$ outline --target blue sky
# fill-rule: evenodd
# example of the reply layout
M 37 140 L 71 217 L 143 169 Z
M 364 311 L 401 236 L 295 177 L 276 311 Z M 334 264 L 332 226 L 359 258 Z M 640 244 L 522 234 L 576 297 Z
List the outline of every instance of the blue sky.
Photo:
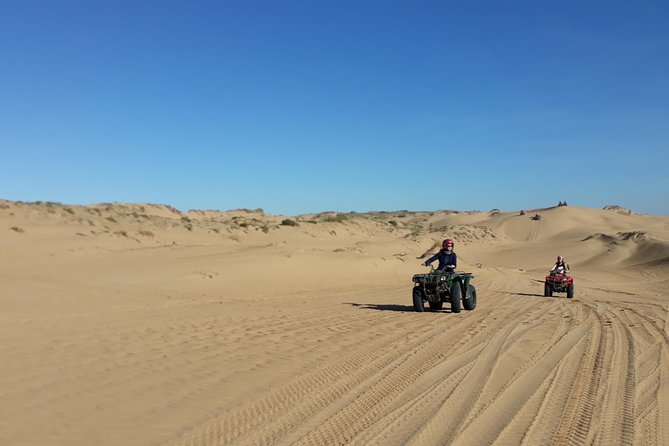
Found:
M 560 200 L 593 208 L 615 203 L 639 212 L 669 215 L 669 2 L 597 2 L 260 1 L 23 1 L 0 1 L 0 199 L 81 204 L 111 201 L 167 203 L 181 209 L 263 208 L 268 213 L 291 215 L 318 211 L 525 209 L 553 205 Z

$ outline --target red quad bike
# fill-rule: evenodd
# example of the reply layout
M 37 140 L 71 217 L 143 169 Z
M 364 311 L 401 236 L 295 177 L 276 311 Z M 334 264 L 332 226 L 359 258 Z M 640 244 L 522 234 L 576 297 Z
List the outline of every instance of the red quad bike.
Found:
M 545 277 L 544 294 L 545 297 L 552 297 L 554 292 L 566 292 L 566 297 L 570 299 L 574 296 L 574 278 L 566 275 L 567 274 L 551 273 Z

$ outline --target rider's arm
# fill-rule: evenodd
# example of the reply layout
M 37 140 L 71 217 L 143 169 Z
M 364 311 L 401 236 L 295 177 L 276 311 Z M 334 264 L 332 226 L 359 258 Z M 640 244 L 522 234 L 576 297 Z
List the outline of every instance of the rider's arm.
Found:
M 438 253 L 431 257 L 423 263 L 426 266 L 428 266 L 434 261 L 438 258 L 439 254 L 440 253 Z

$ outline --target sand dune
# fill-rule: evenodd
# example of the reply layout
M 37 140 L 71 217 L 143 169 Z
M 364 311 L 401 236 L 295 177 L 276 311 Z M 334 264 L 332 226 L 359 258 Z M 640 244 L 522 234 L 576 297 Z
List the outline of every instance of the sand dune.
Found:
M 114 203 L 83 206 L 0 201 L 0 335 L 0 445 L 277 445 L 610 444 L 669 444 L 669 217 L 642 215 L 612 205 L 602 210 L 571 206 L 508 212 L 407 211 L 276 216 L 257 209 L 179 211 L 167 205 Z M 478 293 L 478 308 L 453 315 L 448 305 L 440 312 L 415 313 L 411 306 L 411 275 L 427 270 L 419 265 L 447 237 L 455 239 L 460 270 L 473 272 Z M 567 257 L 576 281 L 576 298 L 543 297 L 543 279 L 558 253 Z

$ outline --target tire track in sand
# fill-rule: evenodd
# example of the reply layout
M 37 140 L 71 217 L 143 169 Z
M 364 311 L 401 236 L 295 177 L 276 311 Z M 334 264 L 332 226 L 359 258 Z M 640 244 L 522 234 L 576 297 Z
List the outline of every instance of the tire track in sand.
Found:
M 552 442 L 554 444 L 579 446 L 585 443 L 589 430 L 595 406 L 596 398 L 602 373 L 606 341 L 605 336 L 606 326 L 603 317 L 587 303 L 583 303 L 584 307 L 588 309 L 589 317 L 594 323 L 591 327 L 588 345 L 575 381 L 573 385 L 566 405 L 563 410 L 564 415 Z
M 611 352 L 605 363 L 601 385 L 603 391 L 603 395 L 600 401 L 599 423 L 592 428 L 588 439 L 592 442 L 603 444 L 633 444 L 635 428 L 634 410 L 635 406 L 635 355 L 634 338 L 627 325 L 615 312 L 610 310 L 606 304 L 599 303 L 596 312 L 605 316 L 605 324 L 609 328 L 606 332 L 607 338 L 607 349 Z
M 344 357 L 307 374 L 299 376 L 277 389 L 262 397 L 240 407 L 226 412 L 192 430 L 170 444 L 187 446 L 194 445 L 229 444 L 245 436 L 245 434 L 256 435 L 251 431 L 261 431 L 263 439 L 259 439 L 261 445 L 266 441 L 275 441 L 293 427 L 295 424 L 336 400 L 362 382 L 373 376 L 381 370 L 423 345 L 439 345 L 433 341 L 453 331 L 466 329 L 474 323 L 473 318 L 453 320 L 447 331 L 434 324 L 426 330 L 424 318 L 415 318 L 405 332 L 394 329 L 394 322 L 398 318 L 391 318 L 384 324 L 375 326 L 376 332 L 383 333 L 388 331 L 396 334 L 390 337 L 386 335 L 373 342 L 364 342 Z M 289 412 L 295 418 L 291 423 L 283 419 L 281 425 L 277 424 L 272 428 L 272 420 L 296 405 L 301 409 Z M 393 326 L 388 330 L 387 325 Z
M 633 443 L 643 442 L 650 445 L 668 444 L 667 431 L 662 421 L 667 411 L 667 397 L 661 393 L 666 387 L 669 365 L 667 361 L 669 349 L 669 339 L 664 328 L 651 317 L 634 308 L 625 305 L 620 309 L 626 320 L 626 328 L 632 332 L 643 332 L 633 338 L 637 341 L 639 353 L 635 362 L 636 371 L 635 380 L 635 407 L 634 420 L 637 427 Z
M 350 431 L 349 437 L 313 437 L 297 444 L 358 444 L 401 445 L 409 443 L 428 444 L 444 444 L 444 431 L 449 432 L 448 422 L 459 419 L 456 412 L 466 414 L 475 403 L 479 388 L 478 383 L 484 381 L 496 360 L 504 351 L 504 344 L 530 328 L 522 318 L 501 326 L 494 322 L 483 332 L 475 336 L 461 335 L 458 347 L 448 353 L 448 358 L 430 366 L 423 358 L 411 358 L 421 361 L 419 376 L 415 377 L 416 372 L 398 380 L 386 379 L 371 389 L 343 411 L 353 411 L 358 426 L 350 427 L 347 421 L 354 417 L 338 414 L 329 421 L 333 426 L 332 431 Z M 380 404 L 375 404 L 372 410 L 358 411 L 353 407 L 366 398 L 371 398 L 379 391 L 385 394 Z M 530 320 L 548 317 L 542 305 L 536 305 L 524 315 Z M 394 396 L 383 390 L 388 386 L 398 396 Z M 515 314 L 514 309 L 504 309 L 504 313 Z M 452 368 L 457 364 L 461 369 Z M 473 383 L 477 389 L 470 388 Z
M 508 420 L 499 420 L 502 424 L 507 423 L 496 441 L 515 443 L 520 438 L 524 439 L 531 428 L 546 411 L 546 399 L 549 392 L 554 403 L 561 400 L 554 391 L 556 385 L 562 381 L 564 370 L 563 365 L 565 361 L 560 361 L 557 367 L 535 391 L 519 411 Z M 463 427 L 478 423 L 486 409 L 490 406 L 531 368 L 547 354 L 557 341 L 579 324 L 579 306 L 567 305 L 562 314 L 559 324 L 555 328 L 551 336 L 546 337 L 544 341 L 535 348 L 534 352 L 521 366 L 516 368 L 503 386 L 494 388 L 492 393 L 485 391 L 481 394 L 481 399 L 484 403 L 464 421 Z M 529 346 L 526 337 L 519 337 L 505 349 L 504 356 L 509 355 L 518 356 L 517 350 L 527 350 Z M 542 329 L 546 321 L 540 318 L 528 332 Z M 550 436 L 545 437 L 540 441 L 527 444 L 546 444 Z M 553 299 L 552 304 L 562 308 L 561 302 Z M 569 354 L 579 350 L 580 342 Z M 548 419 L 560 419 L 557 414 Z M 554 315 L 553 310 L 545 316 Z M 567 387 L 572 381 L 566 379 Z M 492 370 L 491 374 L 495 374 L 497 370 Z M 544 435 L 547 426 L 544 426 Z M 502 371 L 498 371 L 498 377 Z M 567 397 L 566 393 L 562 401 Z
M 474 420 L 460 431 L 452 444 L 470 445 L 475 444 L 492 444 L 518 413 L 537 390 L 541 388 L 554 372 L 561 360 L 578 345 L 587 334 L 589 328 L 588 324 L 580 324 L 565 334 L 557 341 L 551 347 L 544 355 L 539 357 L 522 373 L 494 400 L 481 412 L 477 415 L 478 419 Z M 485 423 L 485 428 L 481 429 L 481 423 Z
M 436 414 L 434 414 L 417 436 L 411 440 L 414 444 L 447 444 L 451 443 L 461 421 L 467 416 L 474 406 L 480 394 L 480 390 L 490 376 L 490 371 L 494 366 L 503 350 L 503 346 L 510 334 L 517 327 L 512 324 L 506 324 L 498 333 L 494 334 L 492 338 L 485 346 L 473 365 Z M 480 388 L 477 387 L 482 384 Z
M 485 360 L 483 350 L 487 348 L 491 339 L 499 339 L 504 344 L 504 338 L 495 338 L 501 334 L 498 324 L 487 325 L 488 320 L 495 320 L 497 316 L 490 317 L 484 316 L 480 326 L 488 327 L 478 335 L 460 343 L 460 347 L 449 353 L 449 357 L 419 377 L 392 402 L 385 411 L 366 428 L 351 444 L 367 445 L 403 445 L 416 442 L 419 435 L 425 443 L 443 444 L 443 431 L 448 431 L 448 421 L 456 418 L 455 411 L 469 412 L 463 406 L 461 398 L 469 399 L 472 406 L 476 401 L 475 397 L 480 391 L 480 387 L 463 392 L 463 388 L 469 388 L 474 379 L 472 376 L 483 372 L 484 376 L 495 361 L 491 363 Z M 505 340 L 506 344 L 513 344 L 530 326 L 528 319 L 538 324 L 553 313 L 544 311 L 543 306 L 538 306 L 528 311 L 526 320 L 521 319 L 505 326 L 509 331 Z M 493 357 L 488 351 L 485 356 L 489 359 L 504 354 L 506 350 L 501 344 Z M 460 368 L 456 369 L 454 364 L 459 364 Z M 456 408 L 450 411 L 446 406 Z
M 632 444 L 634 436 L 634 382 L 635 360 L 634 339 L 623 321 L 601 303 L 595 306 L 586 302 L 581 302 L 590 313 L 593 322 L 589 344 L 582 362 L 580 371 L 576 378 L 558 430 L 553 439 L 555 444 L 570 444 L 577 445 L 589 443 L 614 444 Z
M 486 326 L 472 321 L 469 326 L 451 330 L 430 340 L 430 344 L 410 352 L 385 369 L 380 371 L 365 382 L 360 382 L 337 400 L 302 418 L 298 424 L 289 418 L 290 414 L 272 422 L 273 435 L 269 432 L 244 437 L 239 441 L 243 444 L 331 444 L 369 444 L 369 438 L 387 425 L 378 426 L 380 418 L 392 411 L 405 400 L 407 395 L 415 395 L 415 391 L 407 391 L 417 385 L 424 389 L 426 381 L 432 379 L 447 387 L 452 375 L 473 361 L 490 336 L 489 332 L 481 330 Z M 489 310 L 471 314 L 470 318 L 480 319 L 489 313 Z M 443 394 L 431 394 L 425 401 L 433 401 Z M 457 353 L 464 345 L 475 345 L 461 353 Z M 277 435 L 277 428 L 282 428 L 285 436 Z M 424 410 L 426 405 L 421 404 L 414 408 Z M 291 431 L 285 429 L 286 425 L 296 427 Z M 379 444 L 389 444 L 386 440 Z
M 300 445 L 350 444 L 358 434 L 370 426 L 401 393 L 421 376 L 445 360 L 459 342 L 467 342 L 467 336 L 461 336 L 456 339 L 452 331 L 440 335 L 419 349 L 409 352 L 385 370 L 378 370 L 376 383 L 363 383 L 357 395 L 347 404 L 322 423 L 316 426 L 293 444 Z M 459 358 L 459 366 L 465 366 L 468 359 Z M 474 354 L 469 359 L 474 359 Z

